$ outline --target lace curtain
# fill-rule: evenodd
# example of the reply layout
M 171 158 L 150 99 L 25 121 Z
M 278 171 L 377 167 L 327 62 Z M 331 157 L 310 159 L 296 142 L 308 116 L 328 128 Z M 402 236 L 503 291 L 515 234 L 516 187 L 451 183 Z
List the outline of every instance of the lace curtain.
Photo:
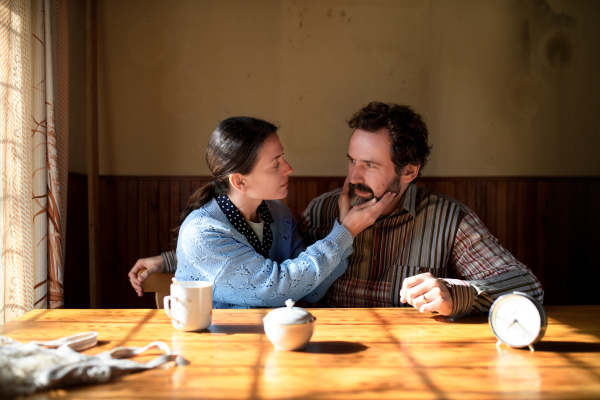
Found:
M 0 246 L 0 323 L 5 323 L 34 308 L 61 308 L 64 304 L 63 280 L 66 221 L 66 199 L 68 164 L 68 34 L 66 0 L 0 0 L 0 98 L 1 102 L 0 123 L 1 145 L 0 214 L 1 235 Z

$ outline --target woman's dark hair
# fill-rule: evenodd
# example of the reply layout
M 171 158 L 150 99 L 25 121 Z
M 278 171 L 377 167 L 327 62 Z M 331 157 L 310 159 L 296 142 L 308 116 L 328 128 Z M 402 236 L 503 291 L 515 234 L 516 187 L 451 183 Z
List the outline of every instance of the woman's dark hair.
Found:
M 172 230 L 174 236 L 173 245 L 176 246 L 179 230 L 184 221 L 191 212 L 203 206 L 220 194 L 225 194 L 229 192 L 229 175 L 236 173 L 247 175 L 252 171 L 257 161 L 258 155 L 266 139 L 277 131 L 277 127 L 266 121 L 249 117 L 232 117 L 221 121 L 212 134 L 208 142 L 205 156 L 208 167 L 214 177 L 213 181 L 203 186 L 191 195 L 185 208 L 180 215 L 179 226 Z
M 356 112 L 348 122 L 349 126 L 354 129 L 359 129 L 369 132 L 375 132 L 383 127 L 387 128 L 392 142 L 391 153 L 391 158 L 394 163 L 397 174 L 401 175 L 408 164 L 421 166 L 419 176 L 426 163 L 432 146 L 428 146 L 428 132 L 427 127 L 421 116 L 412 110 L 409 106 L 376 102 L 371 102 L 365 107 Z

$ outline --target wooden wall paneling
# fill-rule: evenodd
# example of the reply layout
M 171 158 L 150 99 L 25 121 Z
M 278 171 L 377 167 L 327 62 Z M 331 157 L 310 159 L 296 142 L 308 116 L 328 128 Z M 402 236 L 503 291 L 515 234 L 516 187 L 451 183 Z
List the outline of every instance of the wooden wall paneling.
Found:
M 170 180 L 170 188 L 169 211 L 169 224 L 168 228 L 169 234 L 169 242 L 170 244 L 174 236 L 170 231 L 177 226 L 179 221 L 181 197 L 180 190 L 180 180 Z
M 489 226 L 489 216 L 487 210 L 487 182 L 482 179 L 477 179 L 475 183 L 475 205 L 476 211 L 484 223 L 484 225 Z
M 91 306 L 97 308 L 102 307 L 101 300 L 103 290 L 101 286 L 102 279 L 100 226 L 101 222 L 100 213 L 98 146 L 98 91 L 97 22 L 97 0 L 86 0 L 86 98 L 87 102 L 86 113 L 86 149 L 86 156 L 88 195 L 88 244 L 89 258 L 88 267 L 90 271 L 89 289 L 90 301 Z
M 306 195 L 302 204 L 300 204 L 295 215 L 302 213 L 306 208 L 312 199 L 316 198 L 320 194 L 318 191 L 318 181 L 312 180 L 307 181 Z
M 126 276 L 128 271 L 127 266 L 131 268 L 139 257 L 139 248 L 138 233 L 139 219 L 138 179 L 127 180 L 127 250 L 125 266 L 126 271 L 122 271 Z M 128 296 L 116 296 L 128 304 L 125 307 L 130 308 L 138 304 L 135 296 L 132 296 L 133 292 L 127 279 L 116 279 L 116 283 L 117 293 L 123 294 L 127 292 Z M 123 307 L 122 303 L 116 308 Z
M 497 183 L 497 189 L 496 193 L 497 197 L 496 209 L 497 215 L 496 227 L 497 233 L 497 238 L 504 247 L 507 241 L 507 222 L 508 218 L 507 195 L 507 182 L 504 180 L 499 180 Z
M 430 189 L 435 190 L 434 187 L 438 187 L 436 185 L 436 179 L 438 178 L 428 178 L 418 177 L 414 182 L 418 187 L 422 187 Z
M 532 265 L 531 269 L 535 272 L 542 267 L 537 262 L 537 252 L 536 250 L 538 246 L 537 216 L 538 212 L 537 208 L 538 202 L 538 180 L 526 179 L 528 192 L 527 207 L 527 215 L 526 220 L 528 225 L 526 231 L 527 238 L 526 240 L 527 252 L 526 265 Z
M 431 188 L 434 190 L 444 194 L 448 194 L 444 191 L 446 191 L 446 184 L 448 183 L 442 180 L 437 179 L 434 181 L 434 185 Z
M 502 245 L 509 250 L 513 255 L 517 256 L 519 236 L 516 234 L 518 227 L 518 213 L 516 212 L 518 205 L 518 188 L 517 181 L 508 179 L 507 184 L 507 209 L 508 211 L 506 216 L 507 220 L 507 233 L 506 242 Z
M 475 213 L 479 215 L 476 200 L 477 189 L 476 185 L 476 181 L 472 180 L 467 180 L 466 183 L 466 191 L 467 189 L 466 196 L 466 205 L 475 212 Z
M 420 178 L 418 184 L 436 189 L 466 204 L 479 214 L 490 230 L 508 250 L 535 272 L 546 290 L 546 304 L 598 304 L 599 300 L 595 297 L 595 283 L 600 276 L 595 252 L 600 246 L 600 214 L 597 204 L 600 197 L 600 178 Z M 102 282 L 107 285 L 102 293 L 103 307 L 153 307 L 153 300 L 150 295 L 138 300 L 129 284 L 126 274 L 138 258 L 155 255 L 168 248 L 169 232 L 185 201 L 185 197 L 210 179 L 202 177 L 100 177 Z M 344 177 L 322 178 L 301 178 L 290 178 L 288 204 L 295 215 L 301 213 L 312 198 L 343 184 Z M 86 236 L 74 237 L 73 228 L 69 229 L 67 239 L 66 271 L 73 271 L 73 258 L 86 251 L 85 246 L 72 245 L 75 239 L 87 240 Z M 70 203 L 68 219 L 71 227 L 77 208 Z M 66 293 L 66 299 L 76 298 L 75 292 Z M 69 185 L 77 183 L 76 178 L 70 177 Z M 90 305 L 78 300 L 80 308 Z M 65 285 L 68 289 L 68 279 L 76 275 L 68 275 Z M 72 195 L 76 190 L 69 189 Z
M 565 194 L 568 189 L 568 185 L 565 181 L 552 182 L 548 181 L 548 227 L 546 231 L 545 266 L 547 271 L 544 289 L 545 290 L 546 304 L 564 304 L 568 301 L 569 293 L 569 289 L 567 285 L 570 269 L 574 267 L 569 261 L 568 234 L 565 229 L 570 221 L 569 216 L 565 209 L 568 198 Z
M 304 206 L 307 202 L 307 189 L 305 180 L 298 180 L 296 187 L 296 194 L 295 198 L 296 202 L 294 210 L 291 210 L 293 215 L 297 215 L 302 212 Z
M 316 182 L 316 189 L 315 196 L 309 199 L 308 202 L 303 209 L 299 211 L 299 214 L 303 212 L 306 208 L 312 199 L 313 199 L 319 195 L 327 192 L 330 191 L 329 188 L 330 180 L 326 179 L 321 179 Z
M 89 256 L 87 200 L 87 176 L 82 174 L 69 174 L 67 197 L 67 221 L 64 280 L 65 308 L 89 308 L 90 304 L 89 287 Z
M 116 179 L 116 212 L 112 215 L 116 216 L 116 236 L 117 240 L 116 247 L 116 260 L 115 276 L 110 279 L 103 279 L 103 298 L 102 308 L 119 308 L 124 306 L 119 304 L 120 297 L 116 289 L 114 280 L 121 280 L 122 273 L 129 263 L 128 256 L 128 237 L 127 230 L 128 226 L 127 209 L 128 208 L 127 197 L 128 181 L 124 179 Z
M 567 265 L 571 266 L 574 273 L 569 273 L 567 279 L 569 290 L 568 297 L 575 300 L 579 304 L 588 304 L 589 299 L 597 290 L 598 281 L 593 278 L 597 273 L 600 262 L 590 263 L 587 257 L 587 252 L 591 244 L 589 240 L 590 236 L 582 233 L 591 229 L 588 224 L 589 204 L 589 182 L 577 180 L 569 180 L 565 198 L 568 199 L 563 205 L 568 211 L 569 217 L 569 223 L 565 227 L 568 243 Z M 577 199 L 577 205 L 574 204 L 574 199 Z
M 148 212 L 147 216 L 148 222 L 148 256 L 157 255 L 159 254 L 159 231 L 160 227 L 159 216 L 160 203 L 159 194 L 159 184 L 157 179 L 149 179 L 147 184 Z
M 525 230 L 527 211 L 527 190 L 525 182 L 518 180 L 517 183 L 517 198 L 515 211 L 517 215 L 516 221 L 517 243 L 516 242 L 517 247 L 515 257 L 525 264 L 525 241 L 527 237 Z
M 123 266 L 121 273 L 126 275 L 137 260 L 143 258 L 159 254 L 158 247 L 158 210 L 159 206 L 158 191 L 158 184 L 156 179 L 139 178 L 138 183 L 138 198 L 140 223 L 138 225 L 138 246 L 137 253 L 132 258 L 128 264 Z M 129 283 L 127 278 L 125 285 L 125 292 L 129 301 L 133 308 L 155 308 L 155 297 L 148 295 L 139 298 Z
M 141 179 L 137 181 L 138 187 L 138 202 L 137 206 L 138 210 L 138 257 L 144 257 L 150 254 L 148 244 L 149 240 L 148 211 L 149 207 L 148 186 L 148 180 L 145 179 Z
M 455 188 L 456 186 L 456 182 L 452 180 L 447 180 L 449 181 L 444 182 L 444 192 L 441 192 L 453 198 L 456 198 L 456 192 Z
M 498 217 L 498 210 L 497 203 L 498 205 L 497 180 L 489 180 L 486 185 L 486 195 L 485 199 L 486 209 L 486 225 L 492 234 L 497 237 Z
M 431 178 L 427 179 L 428 178 L 422 178 L 418 177 L 415 183 L 416 183 L 417 186 L 424 187 L 430 189 L 435 190 L 434 188 L 435 184 L 435 180 Z
M 101 276 L 102 282 L 108 282 L 115 278 L 119 262 L 117 259 L 117 227 L 116 223 L 117 213 L 117 191 L 116 182 L 113 180 L 100 179 L 100 210 L 101 214 L 100 225 L 100 254 L 99 254 L 101 269 Z
M 527 236 L 525 229 L 527 224 L 526 218 L 527 208 L 527 194 L 526 183 L 518 179 L 516 182 L 517 187 L 516 202 L 514 212 L 516 215 L 516 221 L 517 243 L 516 252 L 515 256 L 523 263 L 526 265 L 526 247 L 525 245 L 528 234 Z
M 168 250 L 170 238 L 170 232 L 171 226 L 169 221 L 170 217 L 170 210 L 169 206 L 170 194 L 170 185 L 168 179 L 159 179 L 159 228 L 158 235 L 159 239 L 158 244 L 160 253 Z
M 548 293 L 547 289 L 549 280 L 547 275 L 549 271 L 547 258 L 548 236 L 548 232 L 549 220 L 551 217 L 549 209 L 549 202 L 548 198 L 549 194 L 549 182 L 546 180 L 540 180 L 537 184 L 537 219 L 536 223 L 537 233 L 536 260 L 537 264 L 537 268 L 535 272 L 536 277 L 540 280 L 542 286 L 546 291 L 545 297 L 547 297 Z
M 201 179 L 191 179 L 190 184 L 190 194 L 192 194 L 201 187 L 202 187 L 204 183 L 203 182 Z
M 189 198 L 191 194 L 190 189 L 191 180 L 190 179 L 186 179 L 184 180 L 180 180 L 179 185 L 180 183 L 179 191 L 180 189 L 180 193 L 179 214 L 180 214 L 186 206 Z M 179 219 L 176 221 L 179 222 Z
M 453 189 L 454 186 L 452 181 L 440 181 L 436 179 L 435 184 L 431 187 L 430 188 L 439 192 L 447 196 L 454 198 Z M 418 184 L 417 182 L 417 186 L 421 186 Z
M 455 196 L 454 198 L 461 202 L 461 203 L 466 204 L 467 198 L 467 185 L 466 180 L 462 179 L 456 179 L 458 180 L 453 180 L 454 184 Z
M 569 285 L 572 275 L 565 271 L 565 266 L 574 270 L 574 272 L 581 269 L 581 265 L 576 264 L 577 255 L 575 252 L 574 243 L 571 237 L 572 232 L 570 228 L 572 224 L 577 224 L 574 209 L 570 204 L 573 197 L 572 186 L 569 181 L 563 181 L 558 184 L 556 194 L 556 203 L 553 208 L 561 215 L 560 220 L 560 225 L 556 227 L 556 246 L 552 251 L 553 264 L 552 269 L 558 278 L 560 276 L 563 286 L 562 291 L 565 291 L 563 299 L 571 298 L 578 303 L 580 299 L 580 295 L 581 281 L 577 289 L 573 288 Z M 556 291 L 562 290 L 559 285 L 556 285 Z M 582 207 L 578 201 L 577 207 Z
M 340 187 L 343 187 L 344 181 L 343 179 L 341 182 L 341 184 L 339 179 L 330 179 L 328 182 L 328 186 L 326 192 L 332 191 Z
M 579 234 L 586 241 L 587 253 L 586 261 L 588 266 L 589 275 L 584 278 L 588 280 L 589 286 L 594 286 L 594 290 L 588 292 L 590 299 L 586 304 L 598 304 L 596 285 L 600 280 L 600 268 L 598 268 L 598 251 L 600 248 L 600 208 L 598 205 L 600 202 L 600 179 L 596 180 L 590 180 L 588 192 L 588 208 L 586 218 L 588 223 L 586 231 Z
M 457 180 L 446 180 L 444 181 L 443 182 L 443 193 L 447 196 L 449 196 L 456 200 L 456 188 Z

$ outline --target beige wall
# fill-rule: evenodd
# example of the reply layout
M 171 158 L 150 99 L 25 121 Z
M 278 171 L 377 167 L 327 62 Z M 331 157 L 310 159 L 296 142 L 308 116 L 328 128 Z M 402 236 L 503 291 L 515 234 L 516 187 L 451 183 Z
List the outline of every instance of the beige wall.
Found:
M 68 0 L 69 28 L 69 172 L 86 173 L 86 76 L 86 35 L 85 2 L 80 0 Z
M 600 2 L 567 0 L 495 1 L 465 0 L 398 1 L 302 0 L 238 0 L 222 1 L 106 0 L 99 2 L 100 90 L 100 173 L 120 175 L 207 175 L 203 157 L 205 143 L 217 122 L 232 115 L 258 116 L 278 123 L 287 158 L 298 175 L 345 175 L 345 157 L 350 131 L 344 122 L 355 110 L 373 100 L 410 104 L 427 118 L 434 147 L 425 176 L 561 175 L 600 175 L 600 119 Z M 71 170 L 85 170 L 85 159 L 72 160 Z

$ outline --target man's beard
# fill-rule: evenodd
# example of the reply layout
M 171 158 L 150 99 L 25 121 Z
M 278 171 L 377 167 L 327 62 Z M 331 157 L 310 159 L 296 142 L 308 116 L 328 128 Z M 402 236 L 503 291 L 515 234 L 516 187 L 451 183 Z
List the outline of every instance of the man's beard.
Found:
M 385 191 L 378 196 L 376 196 L 373 190 L 368 186 L 360 183 L 356 184 L 349 183 L 351 206 L 355 206 L 369 201 L 374 198 L 377 198 L 377 202 L 388 192 L 399 194 L 401 182 L 400 181 L 400 176 L 396 176 L 388 185 Z M 359 196 L 355 193 L 355 189 L 370 194 L 368 197 L 363 197 Z

